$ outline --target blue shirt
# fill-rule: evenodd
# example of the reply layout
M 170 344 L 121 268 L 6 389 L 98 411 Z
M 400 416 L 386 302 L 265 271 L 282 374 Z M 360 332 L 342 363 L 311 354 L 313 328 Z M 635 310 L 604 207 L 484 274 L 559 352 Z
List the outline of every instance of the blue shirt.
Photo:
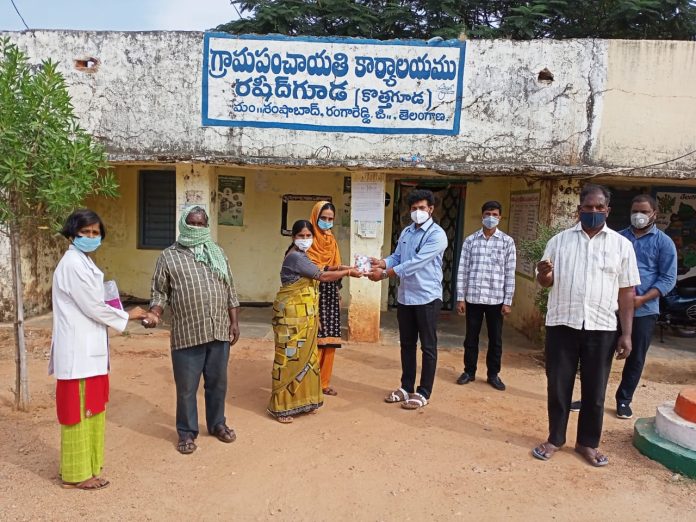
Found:
M 416 229 L 415 223 L 404 229 L 399 238 L 395 251 L 385 259 L 387 269 L 392 268 L 400 279 L 397 302 L 404 305 L 420 305 L 429 303 L 437 299 L 442 299 L 442 284 L 443 274 L 442 269 L 443 255 L 448 245 L 446 232 L 431 219 Z
M 676 284 L 677 270 L 677 254 L 675 245 L 672 239 L 653 224 L 648 232 L 638 238 L 630 227 L 618 232 L 625 237 L 632 243 L 636 256 L 641 283 L 636 288 L 636 295 L 643 295 L 653 288 L 657 289 L 663 296 L 672 290 Z M 659 313 L 659 298 L 654 298 L 635 310 L 636 318 Z

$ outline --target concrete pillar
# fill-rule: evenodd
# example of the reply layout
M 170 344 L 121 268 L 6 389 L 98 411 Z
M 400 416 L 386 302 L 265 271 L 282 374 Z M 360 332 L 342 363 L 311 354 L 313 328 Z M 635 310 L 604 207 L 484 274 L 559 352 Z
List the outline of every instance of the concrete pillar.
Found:
M 556 180 L 545 182 L 549 184 L 548 206 L 546 198 L 542 198 L 542 212 L 544 208 L 548 209 L 548 222 L 550 226 L 558 226 L 565 229 L 574 225 L 577 221 L 577 207 L 579 203 L 579 197 L 582 187 L 582 182 L 575 179 L 570 179 L 566 180 Z M 540 215 L 540 219 L 544 220 L 546 216 Z
M 350 247 L 351 257 L 357 254 L 381 258 L 384 238 L 384 204 L 385 174 L 356 172 L 351 174 L 351 216 Z M 373 282 L 366 278 L 350 279 L 350 302 L 348 318 L 348 333 L 350 341 L 369 342 L 378 342 L 380 333 L 380 314 L 382 287 L 387 282 L 379 283 Z M 371 183 L 370 187 L 378 189 L 372 192 L 371 197 L 375 199 L 373 208 L 381 208 L 381 220 L 372 224 L 368 228 L 374 225 L 374 229 L 369 231 L 360 226 L 361 204 L 366 201 L 361 199 L 360 183 Z M 343 262 L 353 264 L 353 258 Z
M 192 205 L 198 205 L 204 208 L 208 214 L 212 238 L 217 240 L 217 189 L 216 185 L 217 181 L 215 168 L 206 164 L 183 162 L 176 164 L 176 192 L 177 214 L 177 224 L 182 211 L 186 207 Z

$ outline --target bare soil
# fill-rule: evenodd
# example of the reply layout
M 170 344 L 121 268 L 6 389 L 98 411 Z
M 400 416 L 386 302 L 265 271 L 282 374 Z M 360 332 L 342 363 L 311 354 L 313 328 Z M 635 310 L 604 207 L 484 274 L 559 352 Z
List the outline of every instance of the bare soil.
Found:
M 187 519 L 204 520 L 489 520 L 696 520 L 696 482 L 678 476 L 638 453 L 631 444 L 633 422 L 615 418 L 612 400 L 608 400 L 602 449 L 609 455 L 611 465 L 600 469 L 591 468 L 573 452 L 576 415 L 571 418 L 568 447 L 547 463 L 532 459 L 530 449 L 546 437 L 545 374 L 531 353 L 506 354 L 501 375 L 509 388 L 501 394 L 481 380 L 463 387 L 453 383 L 461 370 L 461 352 L 441 351 L 433 401 L 421 411 L 411 412 L 383 403 L 383 396 L 397 385 L 400 373 L 398 346 L 347 344 L 337 355 L 333 384 L 340 395 L 327 398 L 318 415 L 299 417 L 292 425 L 281 425 L 266 415 L 273 345 L 265 340 L 242 340 L 233 350 L 229 368 L 228 423 L 237 430 L 238 441 L 226 445 L 205 433 L 202 393 L 198 401 L 202 433 L 195 453 L 186 457 L 175 452 L 175 397 L 166 332 L 112 337 L 112 395 L 107 414 L 106 462 L 103 476 L 113 483 L 97 493 L 61 489 L 58 476 L 59 430 L 54 411 L 54 380 L 46 374 L 50 331 L 30 330 L 29 337 L 32 408 L 29 413 L 13 412 L 14 348 L 10 329 L 0 331 L 0 520 L 65 520 L 77 518 L 139 520 Z M 656 405 L 674 398 L 684 383 L 695 381 L 696 362 L 651 358 L 633 407 L 638 417 L 653 416 Z M 621 365 L 616 363 L 607 396 L 613 397 Z

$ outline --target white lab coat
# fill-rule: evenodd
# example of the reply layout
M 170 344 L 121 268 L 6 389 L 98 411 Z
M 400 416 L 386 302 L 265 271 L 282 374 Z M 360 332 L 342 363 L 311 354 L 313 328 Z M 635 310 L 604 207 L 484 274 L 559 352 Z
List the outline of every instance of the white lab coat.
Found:
M 52 296 L 53 312 L 53 329 L 51 355 L 49 366 L 49 374 L 55 374 L 57 379 L 79 379 L 107 374 L 109 365 L 107 325 L 121 332 L 126 328 L 128 320 L 127 312 L 113 308 L 104 302 L 103 274 L 90 258 L 71 245 L 57 266 L 53 276 Z

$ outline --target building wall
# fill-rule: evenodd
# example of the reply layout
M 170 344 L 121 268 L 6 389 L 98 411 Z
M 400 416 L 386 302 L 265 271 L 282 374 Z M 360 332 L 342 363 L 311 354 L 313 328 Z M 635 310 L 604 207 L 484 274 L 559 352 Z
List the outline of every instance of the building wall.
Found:
M 330 195 L 339 214 L 342 206 L 344 173 L 330 172 L 309 172 L 305 170 L 283 169 L 264 170 L 218 167 L 215 172 L 219 175 L 244 176 L 246 180 L 244 227 L 219 225 L 218 230 L 218 243 L 227 251 L 240 299 L 244 301 L 273 301 L 280 284 L 279 274 L 284 254 L 291 241 L 289 237 L 280 235 L 281 221 L 281 206 L 283 194 L 307 195 Z M 333 229 L 339 242 L 339 248 L 345 264 L 351 264 L 349 232 L 342 224 L 339 216 Z M 288 219 L 288 228 L 297 219 L 309 219 L 313 202 L 292 203 Z M 344 298 L 347 305 L 347 292 L 343 292 Z
M 172 174 L 177 176 L 177 192 L 207 192 L 212 187 L 217 187 L 217 175 L 241 176 L 246 178 L 244 227 L 217 225 L 217 206 L 210 208 L 211 231 L 217 235 L 217 241 L 228 255 L 239 297 L 243 301 L 272 302 L 279 287 L 279 273 L 284 253 L 291 239 L 280 234 L 281 218 L 281 199 L 283 194 L 330 195 L 339 212 L 342 206 L 344 173 L 332 172 L 311 172 L 293 169 L 250 169 L 222 167 L 208 169 L 205 176 L 188 176 L 189 172 L 198 172 L 203 165 L 180 164 L 172 168 Z M 88 202 L 102 218 L 108 227 L 108 237 L 96 255 L 96 260 L 107 278 L 117 277 L 120 292 L 148 299 L 150 292 L 150 282 L 159 250 L 141 249 L 137 248 L 138 226 L 138 171 L 153 167 L 132 165 L 115 167 L 115 173 L 120 186 L 121 197 L 116 200 L 97 199 Z M 335 231 L 345 263 L 350 263 L 349 233 L 338 218 Z M 308 219 L 313 202 L 293 204 L 288 219 L 289 227 L 295 219 Z M 183 200 L 178 200 L 178 208 L 187 203 Z M 344 295 L 347 304 L 348 293 L 346 288 Z M 185 182 L 185 190 L 178 189 Z
M 603 94 L 603 106 L 594 161 L 607 166 L 645 165 L 666 161 L 690 152 L 696 149 L 696 104 L 694 98 L 694 86 L 696 82 L 696 42 L 631 40 L 633 41 L 610 41 L 608 48 L 607 76 Z M 694 169 L 695 163 L 693 156 L 670 162 L 664 169 Z M 693 170 L 689 177 L 694 180 Z
M 586 152 L 598 133 L 596 111 L 588 111 L 588 105 L 599 108 L 607 72 L 607 42 L 595 40 L 513 42 L 506 40 L 467 41 L 460 132 L 458 136 L 354 134 L 334 132 L 308 132 L 269 128 L 201 127 L 202 32 L 161 32 L 139 33 L 58 31 L 35 31 L 23 33 L 4 33 L 28 52 L 33 62 L 51 56 L 65 75 L 82 125 L 97 136 L 104 138 L 112 160 L 185 160 L 198 158 L 249 163 L 303 164 L 378 167 L 400 167 L 404 156 L 419 154 L 424 167 L 469 171 L 508 171 L 531 164 L 576 166 L 591 161 Z M 94 57 L 99 63 L 90 73 L 75 65 L 75 60 Z M 550 84 L 538 81 L 539 71 L 549 69 L 556 79 Z

